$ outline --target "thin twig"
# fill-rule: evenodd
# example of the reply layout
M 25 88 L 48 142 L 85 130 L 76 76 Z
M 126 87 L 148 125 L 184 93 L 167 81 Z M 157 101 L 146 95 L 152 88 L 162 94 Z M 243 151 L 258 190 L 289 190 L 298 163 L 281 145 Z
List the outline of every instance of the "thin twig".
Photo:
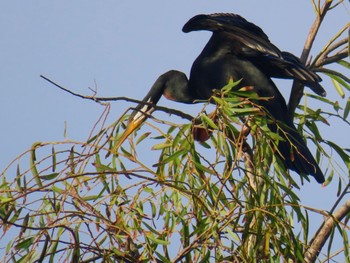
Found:
M 349 56 L 347 51 L 343 51 L 345 52 L 338 53 L 330 57 L 325 57 L 319 60 L 315 65 L 315 67 L 313 67 L 313 70 L 317 72 L 318 70 L 319 72 L 319 68 L 325 65 L 333 63 L 341 60 Z
M 106 101 L 125 101 L 139 104 L 144 105 L 150 105 L 156 109 L 154 110 L 158 110 L 166 113 L 175 115 L 184 119 L 186 119 L 191 121 L 195 118 L 194 117 L 181 111 L 157 105 L 126 97 L 98 97 L 94 95 L 95 96 L 88 96 L 76 93 L 60 85 L 55 82 L 44 76 L 40 75 L 40 77 L 44 79 L 58 88 L 72 95 L 82 99 L 91 100 L 100 103 Z
M 313 69 L 315 67 L 319 67 L 325 64 L 324 62 L 328 57 L 328 56 L 330 53 L 343 45 L 345 45 L 348 43 L 348 39 L 346 38 L 343 39 L 329 46 L 323 51 L 315 57 L 313 62 L 310 67 Z M 335 54 L 338 55 L 340 54 Z
M 72 91 L 60 85 L 48 78 L 42 75 L 39 76 L 44 79 L 58 88 L 72 95 L 80 98 L 83 99 L 91 100 L 96 102 L 111 101 L 120 101 L 120 100 L 132 102 L 136 103 L 140 103 L 141 101 L 135 99 L 131 99 L 126 97 L 103 97 L 89 96 L 79 94 Z

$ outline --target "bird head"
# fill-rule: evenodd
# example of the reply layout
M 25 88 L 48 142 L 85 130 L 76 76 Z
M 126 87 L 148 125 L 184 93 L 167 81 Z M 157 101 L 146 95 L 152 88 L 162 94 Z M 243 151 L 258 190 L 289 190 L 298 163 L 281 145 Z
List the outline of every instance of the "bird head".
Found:
M 188 103 L 193 103 L 193 99 L 191 95 L 188 90 L 188 80 L 185 74 L 176 70 L 172 70 L 165 73 L 158 78 L 148 93 L 141 102 L 135 109 L 129 117 L 127 126 L 123 134 L 119 138 L 117 142 L 111 151 L 112 153 L 116 153 L 118 149 L 131 133 L 137 129 L 155 110 L 155 106 L 163 95 L 168 99 L 179 102 Z

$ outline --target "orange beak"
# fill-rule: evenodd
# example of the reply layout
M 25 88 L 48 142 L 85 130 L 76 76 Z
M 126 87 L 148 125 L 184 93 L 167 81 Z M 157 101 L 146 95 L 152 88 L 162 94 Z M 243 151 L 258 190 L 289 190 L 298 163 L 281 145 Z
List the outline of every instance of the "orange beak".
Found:
M 143 100 L 143 103 L 139 104 L 130 116 L 128 125 L 125 130 L 123 134 L 121 135 L 113 148 L 109 153 L 116 154 L 118 149 L 131 133 L 139 127 L 152 113 L 156 108 L 152 105 L 157 104 L 164 92 L 169 95 L 167 97 L 173 100 L 186 103 L 193 103 L 193 99 L 188 91 L 188 80 L 185 74 L 178 71 L 172 70 L 165 73 L 158 78 L 148 93 Z
M 136 110 L 132 113 L 129 119 L 129 122 L 125 130 L 122 135 L 118 138 L 118 140 L 111 151 L 112 154 L 116 154 L 119 148 L 132 132 L 136 130 L 148 117 L 154 110 L 153 106 L 147 105 L 143 105 L 141 109 L 137 109 L 141 106 L 139 105 Z

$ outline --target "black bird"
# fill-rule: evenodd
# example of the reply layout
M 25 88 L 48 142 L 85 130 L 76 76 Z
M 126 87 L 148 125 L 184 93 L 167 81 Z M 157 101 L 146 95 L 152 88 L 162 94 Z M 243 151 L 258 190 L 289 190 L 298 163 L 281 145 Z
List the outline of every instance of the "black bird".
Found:
M 290 53 L 281 51 L 270 42 L 266 34 L 257 26 L 249 22 L 239 15 L 218 13 L 209 15 L 198 15 L 190 19 L 183 27 L 183 32 L 188 32 L 200 30 L 208 30 L 213 32 L 211 38 L 193 64 L 191 70 L 189 80 L 183 72 L 172 70 L 165 73 L 158 78 L 143 101 L 149 104 L 139 104 L 135 111 L 131 114 L 127 128 L 120 138 L 112 152 L 116 150 L 123 142 L 154 110 L 151 104 L 156 104 L 162 95 L 171 100 L 184 103 L 192 103 L 196 100 L 206 100 L 211 97 L 214 89 L 220 89 L 226 85 L 230 79 L 241 80 L 238 88 L 249 86 L 261 97 L 268 97 L 272 99 L 257 101 L 275 121 L 283 123 L 281 132 L 277 127 L 276 122 L 268 124 L 271 130 L 278 133 L 284 140 L 279 142 L 277 154 L 282 158 L 286 167 L 300 174 L 311 175 L 321 184 L 325 181 L 324 176 L 317 163 L 287 114 L 287 106 L 283 97 L 271 79 L 271 77 L 296 79 L 313 90 L 317 95 L 325 96 L 326 92 L 319 83 L 321 78 L 305 66 L 297 57 Z

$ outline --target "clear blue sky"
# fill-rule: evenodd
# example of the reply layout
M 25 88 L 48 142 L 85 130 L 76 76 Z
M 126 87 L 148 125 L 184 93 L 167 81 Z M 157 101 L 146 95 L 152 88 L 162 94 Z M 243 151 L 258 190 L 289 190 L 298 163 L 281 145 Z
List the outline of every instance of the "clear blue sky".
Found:
M 97 86 L 99 96 L 125 96 L 141 99 L 159 75 L 170 69 L 177 69 L 188 73 L 192 63 L 203 47 L 210 36 L 209 32 L 182 33 L 181 28 L 188 19 L 199 13 L 230 12 L 237 13 L 260 26 L 269 36 L 271 41 L 282 49 L 300 55 L 307 34 L 314 17 L 311 1 L 301 0 L 241 0 L 211 1 L 207 0 L 195 1 L 182 0 L 178 1 L 113 1 L 49 1 L 40 0 L 36 1 L 1 1 L 0 6 L 0 30 L 1 34 L 0 49 L 1 90 L 0 119 L 2 124 L 0 142 L 1 155 L 0 168 L 4 166 L 36 141 L 57 141 L 63 139 L 64 121 L 68 126 L 68 138 L 84 141 L 103 108 L 92 102 L 84 101 L 60 91 L 39 77 L 42 74 L 72 90 L 84 94 L 91 94 L 88 88 Z M 323 189 L 313 181 L 306 184 L 301 191 L 305 204 L 326 210 L 336 197 L 335 185 Z M 322 29 L 314 54 L 344 24 L 349 21 L 349 10 L 341 8 L 327 17 L 327 27 Z M 336 141 L 349 148 L 350 143 L 347 137 L 349 130 L 342 130 L 335 135 L 334 128 L 322 127 L 328 139 Z M 114 102 L 111 114 L 116 120 L 129 104 Z M 328 80 L 324 80 L 324 85 L 328 92 L 328 98 L 341 100 Z M 288 94 L 291 82 L 283 81 L 278 84 L 283 93 Z M 164 99 L 159 103 L 163 105 L 168 104 Z M 184 105 L 178 105 L 178 109 L 183 109 Z

